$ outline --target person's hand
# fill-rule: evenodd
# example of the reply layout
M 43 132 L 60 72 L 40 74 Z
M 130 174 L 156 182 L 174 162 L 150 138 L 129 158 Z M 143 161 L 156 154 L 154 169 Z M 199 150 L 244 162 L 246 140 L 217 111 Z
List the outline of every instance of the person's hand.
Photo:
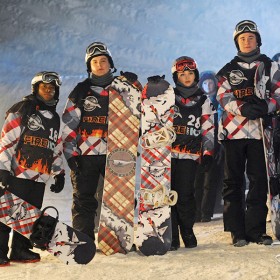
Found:
M 65 174 L 63 173 L 64 174 L 59 174 L 55 176 L 54 177 L 55 183 L 50 186 L 50 190 L 53 192 L 58 193 L 62 191 L 64 187 L 65 181 Z
M 268 113 L 268 106 L 265 100 L 262 100 L 260 103 L 256 104 L 248 103 L 244 103 L 241 108 L 240 111 L 241 111 L 241 115 L 249 119 L 250 120 L 254 120 L 260 118 Z
M 0 183 L 3 187 L 1 188 L 6 187 L 8 187 L 9 183 L 9 180 L 11 175 L 9 171 L 5 170 L 0 170 Z
M 202 158 L 201 163 L 201 165 L 206 173 L 207 172 L 210 170 L 213 160 L 213 157 L 209 155 L 204 155 Z

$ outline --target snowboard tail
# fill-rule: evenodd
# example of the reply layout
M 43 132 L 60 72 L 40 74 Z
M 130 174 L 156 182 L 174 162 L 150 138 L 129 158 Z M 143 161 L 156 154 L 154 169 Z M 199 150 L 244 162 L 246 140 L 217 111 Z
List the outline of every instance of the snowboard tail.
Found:
M 48 215 L 50 220 L 53 219 L 53 223 L 56 223 L 53 235 L 46 249 L 49 253 L 56 257 L 61 261 L 68 265 L 73 264 L 87 264 L 92 260 L 96 252 L 96 248 L 93 240 L 85 234 L 76 230 L 60 221 L 48 214 L 45 215 Z M 0 198 L 0 221 L 25 237 L 29 239 L 33 231 L 33 226 L 43 212 L 34 206 L 23 200 L 12 193 L 6 190 L 4 194 Z

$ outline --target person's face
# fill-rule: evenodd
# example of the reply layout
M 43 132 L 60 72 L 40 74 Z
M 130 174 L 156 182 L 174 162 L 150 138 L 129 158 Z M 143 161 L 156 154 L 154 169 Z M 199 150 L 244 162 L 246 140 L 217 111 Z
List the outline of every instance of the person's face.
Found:
M 237 40 L 239 47 L 240 51 L 244 53 L 248 53 L 256 49 L 257 47 L 257 39 L 255 34 L 254 33 L 246 32 L 238 36 Z
M 102 55 L 100 56 L 99 56 L 92 58 L 90 64 L 91 68 L 91 72 L 95 75 L 98 76 L 102 76 L 108 73 L 110 69 L 110 64 L 108 59 L 107 56 Z
M 215 90 L 215 84 L 213 80 L 211 79 L 207 79 L 203 81 L 202 86 L 203 89 L 206 94 L 209 94 L 214 92 Z
M 185 86 L 189 87 L 190 86 L 194 83 L 195 79 L 195 72 L 191 70 L 186 70 L 182 72 L 179 72 L 177 73 L 178 77 L 178 81 Z
M 38 90 L 38 95 L 42 97 L 45 101 L 49 101 L 53 99 L 55 94 L 55 86 L 53 84 L 49 83 L 45 83 L 41 82 L 39 85 Z

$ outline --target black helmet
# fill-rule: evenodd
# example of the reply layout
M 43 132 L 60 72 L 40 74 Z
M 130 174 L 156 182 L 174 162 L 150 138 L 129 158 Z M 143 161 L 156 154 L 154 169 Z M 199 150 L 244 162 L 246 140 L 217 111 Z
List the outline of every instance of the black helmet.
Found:
M 59 89 L 62 83 L 58 73 L 50 71 L 41 71 L 43 72 L 38 72 L 33 78 L 31 82 L 31 90 L 33 95 L 36 95 L 38 92 L 38 86 L 40 82 L 47 83 L 52 83 L 55 87 L 55 94 L 54 99 L 58 100 L 59 96 Z
M 256 23 L 250 20 L 244 20 L 240 22 L 236 25 L 233 35 L 233 38 L 237 49 L 239 50 L 239 46 L 237 41 L 237 37 L 241 34 L 247 32 L 254 33 L 256 36 L 257 42 L 259 47 L 262 45 L 261 38 L 259 31 L 257 27 Z
M 105 44 L 100 42 L 93 42 L 87 47 L 86 52 L 85 58 L 85 62 L 87 66 L 87 72 L 91 72 L 90 62 L 93 57 L 104 55 L 107 56 L 110 64 L 110 67 L 115 71 L 114 63 L 112 57 L 112 56 L 109 50 Z

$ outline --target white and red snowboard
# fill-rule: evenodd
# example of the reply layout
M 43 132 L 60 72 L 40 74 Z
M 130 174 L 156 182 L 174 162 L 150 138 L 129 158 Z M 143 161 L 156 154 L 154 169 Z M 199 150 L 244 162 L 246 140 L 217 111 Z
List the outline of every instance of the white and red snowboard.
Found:
M 177 200 L 177 193 L 170 190 L 171 174 L 171 144 L 175 139 L 176 135 L 173 129 L 173 124 L 175 95 L 173 89 L 163 77 L 155 76 L 149 78 L 142 92 L 142 97 L 141 108 L 142 112 L 141 121 L 141 144 L 142 148 L 141 155 L 141 180 L 138 201 L 139 208 L 137 229 L 135 240 L 136 245 L 141 252 L 146 256 L 153 255 L 163 255 L 168 251 L 171 245 L 172 234 L 171 225 L 171 210 L 170 206 L 175 204 Z

